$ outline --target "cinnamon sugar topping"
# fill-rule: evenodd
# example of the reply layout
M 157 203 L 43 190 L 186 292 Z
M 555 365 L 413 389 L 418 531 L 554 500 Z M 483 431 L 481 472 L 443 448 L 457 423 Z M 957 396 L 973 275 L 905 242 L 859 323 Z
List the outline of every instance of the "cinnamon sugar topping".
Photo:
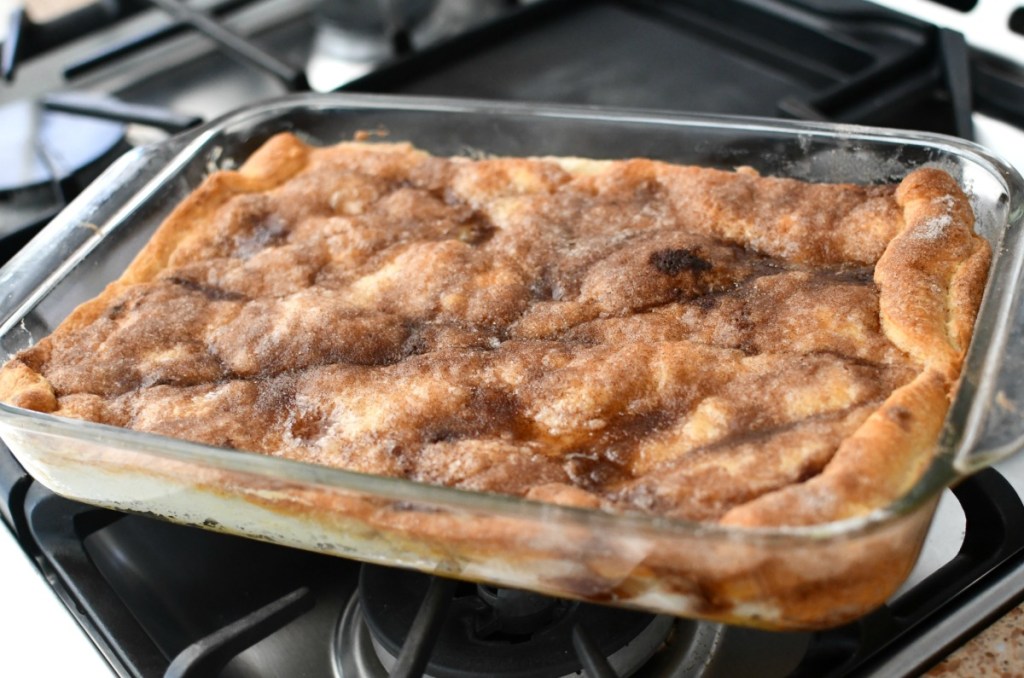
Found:
M 310 151 L 305 166 L 277 186 L 232 196 L 178 243 L 158 275 L 111 291 L 103 312 L 21 354 L 17 360 L 42 374 L 56 393 L 59 414 L 229 447 L 374 473 L 571 504 L 715 521 L 740 505 L 820 475 L 840 448 L 895 391 L 915 379 L 923 365 L 886 336 L 872 268 L 904 223 L 891 186 L 820 185 L 640 160 L 591 164 L 581 160 L 435 158 L 401 144 L 344 144 Z

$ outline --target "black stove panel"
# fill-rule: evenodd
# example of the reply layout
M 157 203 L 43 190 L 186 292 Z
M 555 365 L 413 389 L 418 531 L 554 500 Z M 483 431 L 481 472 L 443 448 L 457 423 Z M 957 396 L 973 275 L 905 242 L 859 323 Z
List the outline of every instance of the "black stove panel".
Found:
M 955 104 L 944 60 L 966 62 L 967 52 L 954 53 L 933 27 L 863 3 L 708 1 L 651 2 L 644 0 L 609 0 L 587 3 L 557 0 L 525 8 L 516 16 L 379 69 L 345 86 L 351 90 L 569 103 L 843 121 L 956 132 Z
M 614 661 L 640 667 L 635 675 L 662 678 L 697 662 L 706 678 L 740 675 L 756 661 L 764 678 L 870 675 L 911 647 L 909 661 L 917 672 L 940 660 L 989 618 L 978 602 L 987 592 L 986 578 L 1024 564 L 1024 506 L 1000 474 L 989 469 L 966 481 L 955 491 L 967 517 L 967 536 L 957 557 L 919 584 L 864 619 L 833 630 L 814 633 L 776 633 L 653 616 L 507 590 L 432 579 L 424 575 L 362 565 L 345 560 L 82 505 L 55 496 L 36 484 L 28 491 L 26 523 L 39 558 L 94 639 L 129 676 L 224 675 L 238 678 L 283 675 L 329 675 L 337 664 L 343 677 L 387 675 L 380 666 L 400 659 L 408 636 L 423 644 L 423 665 L 435 662 L 436 676 L 495 676 L 486 659 L 533 648 L 528 661 L 508 676 L 562 675 L 578 669 L 587 652 L 573 648 L 581 625 L 601 656 L 611 656 L 634 644 Z M 950 610 L 979 608 L 973 625 L 966 624 L 942 644 L 922 641 Z M 1002 598 L 997 611 L 1021 602 L 1024 590 Z M 468 666 L 455 659 L 460 642 L 471 649 Z M 423 615 L 436 618 L 431 634 L 417 629 Z M 346 654 L 348 648 L 362 646 L 362 656 Z M 546 654 L 551 668 L 535 664 Z
M 681 29 L 661 18 L 614 3 L 600 3 L 545 18 L 529 29 L 528 34 L 506 33 L 503 38 L 479 47 L 467 57 L 396 80 L 389 86 L 372 75 L 357 88 L 417 94 L 605 105 L 705 112 L 729 112 L 754 115 L 775 115 L 774 102 L 786 96 L 809 92 L 809 86 L 798 77 L 730 51 L 696 31 Z M 529 40 L 530 50 L 523 50 L 520 37 Z

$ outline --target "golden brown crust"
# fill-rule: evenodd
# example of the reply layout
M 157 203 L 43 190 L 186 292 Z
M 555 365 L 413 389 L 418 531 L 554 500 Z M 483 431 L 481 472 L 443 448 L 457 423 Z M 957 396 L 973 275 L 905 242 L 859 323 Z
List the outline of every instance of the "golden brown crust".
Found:
M 237 172 L 219 172 L 212 175 L 174 210 L 123 274 L 95 298 L 80 305 L 60 324 L 59 333 L 69 335 L 94 322 L 107 311 L 116 298 L 132 285 L 150 281 L 166 268 L 171 257 L 188 238 L 200 230 L 225 203 L 236 195 L 266 190 L 287 180 L 305 165 L 309 148 L 292 135 L 277 135 L 259 148 Z M 47 412 L 55 411 L 58 407 L 48 380 L 16 359 L 7 364 L 0 373 L 0 400 L 22 407 Z M 30 350 L 33 354 L 48 353 L 52 337 L 46 337 Z
M 746 526 L 814 523 L 855 515 L 888 502 L 908 489 L 930 458 L 970 335 L 989 263 L 988 245 L 975 234 L 967 198 L 947 174 L 930 168 L 912 173 L 898 187 L 815 184 L 639 160 L 603 163 L 581 159 L 443 159 L 397 144 L 345 144 L 314 150 L 287 133 L 270 140 L 237 172 L 216 172 L 173 212 L 121 278 L 77 310 L 51 335 L 0 370 L 0 399 L 23 407 L 355 470 L 584 507 L 646 512 Z
M 3 401 L 15 406 L 42 412 L 52 412 L 58 408 L 57 399 L 47 379 L 20 360 L 14 358 L 0 370 L 0 397 Z
M 928 369 L 908 384 L 896 390 L 850 437 L 843 441 L 823 471 L 811 479 L 762 496 L 727 512 L 721 520 L 722 524 L 748 526 L 812 524 L 837 520 L 864 513 L 887 503 L 905 493 L 918 478 L 930 458 L 945 415 L 950 384 L 936 371 Z
M 973 215 L 966 197 L 948 174 L 934 169 L 922 169 L 908 176 L 897 189 L 896 200 L 903 209 L 904 228 L 890 243 L 875 268 L 875 279 L 881 291 L 881 316 L 888 338 L 922 364 L 938 370 L 951 380 L 955 379 L 973 327 L 974 314 L 979 304 L 989 260 L 989 249 L 986 243 L 973 233 Z
M 292 135 L 277 135 L 259 148 L 237 172 L 223 171 L 214 173 L 169 216 L 167 222 L 171 227 L 159 229 L 144 249 L 118 281 L 124 284 L 134 284 L 151 280 L 166 268 L 175 252 L 186 245 L 189 238 L 201 238 L 205 227 L 233 196 L 269 190 L 297 174 L 307 164 L 309 148 Z
M 908 176 L 899 186 L 894 197 L 903 210 L 904 228 L 893 238 L 875 267 L 874 278 L 879 288 L 880 314 L 887 338 L 923 366 L 922 372 L 910 383 L 896 390 L 853 436 L 843 442 L 822 474 L 806 482 L 786 488 L 729 511 L 721 521 L 726 524 L 744 525 L 805 524 L 840 519 L 863 513 L 905 493 L 919 476 L 930 459 L 973 328 L 990 261 L 990 247 L 972 231 L 974 220 L 966 196 L 947 173 L 933 169 L 922 169 Z

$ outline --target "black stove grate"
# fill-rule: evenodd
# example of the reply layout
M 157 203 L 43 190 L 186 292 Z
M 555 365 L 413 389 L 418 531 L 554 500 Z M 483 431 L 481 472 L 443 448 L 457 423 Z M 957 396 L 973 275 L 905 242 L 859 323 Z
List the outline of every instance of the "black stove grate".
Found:
M 951 104 L 964 105 L 963 98 L 945 93 L 949 81 L 958 86 L 961 81 L 945 77 L 943 53 L 956 59 L 955 38 L 942 38 L 936 28 L 866 3 L 766 2 L 695 0 L 652 2 L 645 0 L 609 0 L 587 3 L 559 0 L 524 7 L 514 16 L 381 68 L 345 86 L 348 90 L 593 104 L 703 112 L 795 117 L 934 129 L 953 132 L 964 114 L 953 114 Z
M 1024 592 L 1003 602 L 1002 606 L 979 615 L 975 623 L 965 625 L 941 643 L 917 643 L 929 627 L 956 610 L 969 610 L 986 587 L 987 577 L 999 578 L 1000 569 L 1009 569 L 1024 562 L 1024 506 L 1012 486 L 996 471 L 989 468 L 953 489 L 967 519 L 965 537 L 959 552 L 954 558 L 917 585 L 884 607 L 849 625 L 816 634 L 804 659 L 793 675 L 807 678 L 832 675 L 853 676 L 875 675 L 897 653 L 913 657 L 914 673 L 926 670 L 979 631 L 987 623 L 1024 599 Z
M 616 665 L 629 674 L 649 660 L 668 635 L 672 624 L 667 617 L 553 598 L 530 592 L 465 583 L 387 567 L 365 565 L 361 568 L 358 595 L 359 614 L 387 667 L 391 678 L 421 675 L 424 671 L 435 678 L 467 678 L 483 676 L 494 678 L 543 678 L 574 674 L 585 668 L 591 676 L 616 676 Z M 338 633 L 336 640 L 340 676 L 349 678 L 352 672 L 345 669 L 345 648 L 355 642 L 355 634 Z M 369 675 L 386 675 L 380 669 Z M 365 668 L 354 673 L 361 676 L 367 672 Z
M 28 530 L 27 541 L 41 567 L 120 675 L 141 677 L 219 675 L 230 677 L 284 675 L 291 669 L 268 660 L 277 644 L 291 645 L 310 675 L 330 675 L 332 660 L 330 653 L 340 615 L 356 597 L 359 566 L 353 562 L 86 506 L 55 496 L 35 483 L 23 496 L 25 513 L 13 520 Z M 965 481 L 954 490 L 967 518 L 966 538 L 958 556 L 908 592 L 862 620 L 837 629 L 811 634 L 777 634 L 673 619 L 672 636 L 733 635 L 733 645 L 771 644 L 783 648 L 785 656 L 761 672 L 765 676 L 873 676 L 895 656 L 911 656 L 915 674 L 935 663 L 997 615 L 1021 601 L 1024 591 L 1009 592 L 997 606 L 977 604 L 1001 573 L 1024 565 L 1024 507 L 1008 483 L 991 468 Z M 598 645 L 608 645 L 607 628 L 645 624 L 650 616 L 628 611 L 563 601 L 552 626 L 568 608 L 591 607 L 609 618 L 584 624 L 584 637 L 574 632 L 571 619 L 560 632 L 566 645 L 561 656 L 576 666 L 591 659 L 586 634 Z M 404 612 L 385 605 L 375 624 L 385 624 L 416 615 L 431 578 L 409 572 L 391 576 L 383 567 L 363 571 L 373 598 L 387 590 L 404 602 Z M 441 599 L 458 590 L 464 610 L 433 630 L 439 634 L 466 634 L 465 620 L 479 614 L 479 604 L 466 595 L 467 584 L 451 582 L 434 585 Z M 692 648 L 680 648 L 678 637 L 653 656 L 636 676 L 670 676 L 681 658 L 693 661 Z M 951 609 L 970 617 L 957 634 L 936 645 L 928 633 L 950 615 Z M 727 675 L 734 659 L 709 657 L 709 675 Z M 400 621 L 388 633 L 399 638 L 390 650 L 400 657 L 405 623 Z M 428 641 L 416 653 L 414 668 L 430 661 L 434 651 Z M 515 632 L 497 638 L 514 651 Z M 618 648 L 631 630 L 616 634 L 610 644 Z M 446 604 L 428 606 L 432 614 L 444 617 Z M 429 630 L 431 614 L 425 614 L 421 629 Z M 582 657 L 573 650 L 573 642 L 584 645 Z
M 55 50 L 93 32 L 107 28 L 153 7 L 149 0 L 98 0 L 45 22 L 34 22 L 23 7 L 16 7 L 10 14 L 3 49 L 0 53 L 0 75 L 7 81 L 13 80 L 21 63 Z M 124 55 L 130 51 L 150 45 L 187 30 L 189 22 L 180 19 L 156 30 L 124 41 L 119 41 L 102 51 L 98 58 L 86 62 L 70 64 L 64 75 L 69 78 L 83 74 L 86 70 Z M 209 9 L 212 16 L 223 17 L 257 0 L 225 0 Z

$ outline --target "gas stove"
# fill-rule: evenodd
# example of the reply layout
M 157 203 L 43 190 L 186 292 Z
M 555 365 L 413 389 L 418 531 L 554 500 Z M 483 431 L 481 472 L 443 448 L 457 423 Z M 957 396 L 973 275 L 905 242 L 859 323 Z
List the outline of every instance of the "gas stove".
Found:
M 182 7 L 164 1 L 96 3 L 44 24 L 14 13 L 2 67 L 14 79 L 0 91 L 5 167 L 0 168 L 0 243 L 9 255 L 127 147 L 157 141 L 250 102 L 307 89 L 422 94 L 818 119 L 939 131 L 979 140 L 1024 169 L 1024 69 L 1005 59 L 1021 46 L 1020 17 L 1003 17 L 993 45 L 978 42 L 995 3 L 980 1 L 971 13 L 951 8 L 969 3 L 892 0 L 883 4 L 928 15 L 925 22 L 858 0 L 797 0 L 530 2 L 452 0 L 350 3 L 310 0 L 211 0 Z M 20 578 L 3 582 L 9 609 L 50 611 L 43 621 L 4 614 L 4 643 L 34 661 L 73 662 L 45 673 L 140 676 L 401 675 L 559 675 L 724 676 L 915 675 L 933 664 L 1024 598 L 1024 460 L 1010 459 L 945 493 L 917 568 L 889 605 L 854 625 L 819 633 L 772 633 L 588 605 L 360 564 L 80 505 L 54 495 L 32 480 L 0 449 L 0 508 L 15 540 L 3 539 L 0 560 Z M 58 633 L 63 656 L 47 650 Z

